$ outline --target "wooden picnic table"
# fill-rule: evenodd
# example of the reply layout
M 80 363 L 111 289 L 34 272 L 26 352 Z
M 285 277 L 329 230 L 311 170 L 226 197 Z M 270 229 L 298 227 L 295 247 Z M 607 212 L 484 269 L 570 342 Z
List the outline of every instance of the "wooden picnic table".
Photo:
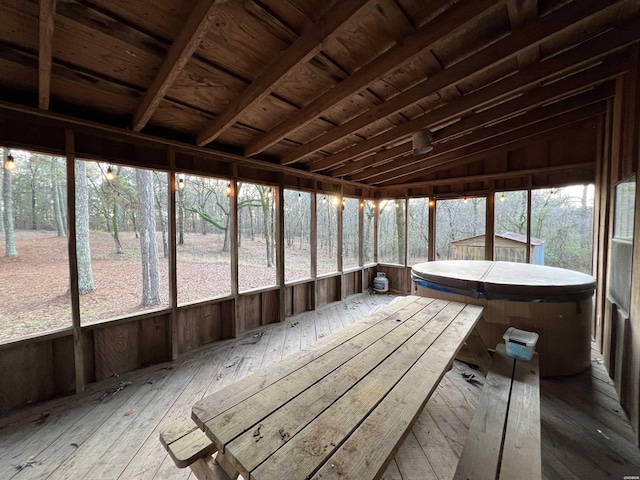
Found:
M 211 440 L 218 451 L 218 461 L 233 478 L 235 469 L 246 479 L 373 479 L 381 476 L 424 406 L 482 314 L 482 307 L 449 301 L 410 296 L 401 298 L 384 309 L 302 351 L 225 388 L 198 402 L 193 407 L 192 418 Z

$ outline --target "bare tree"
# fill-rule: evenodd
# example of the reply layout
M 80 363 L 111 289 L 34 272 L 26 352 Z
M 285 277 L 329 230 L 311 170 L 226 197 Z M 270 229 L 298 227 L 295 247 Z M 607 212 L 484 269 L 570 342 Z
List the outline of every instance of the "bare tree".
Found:
M 2 166 L 0 167 L 3 171 L 3 191 L 4 213 L 5 250 L 5 256 L 16 256 L 18 255 L 15 243 L 13 210 L 12 189 L 11 176 L 12 178 L 12 172 L 4 167 L 8 155 L 7 150 L 3 148 L 2 151 Z
M 136 175 L 138 190 L 138 221 L 139 225 L 141 250 L 143 290 L 141 306 L 146 306 L 157 305 L 162 303 L 160 280 L 158 252 L 156 237 L 156 221 L 152 172 L 148 170 L 136 169 Z
M 95 286 L 92 272 L 90 243 L 89 234 L 89 202 L 88 187 L 85 161 L 75 161 L 76 213 L 76 241 L 78 273 L 78 285 L 80 294 L 85 294 L 95 290 Z

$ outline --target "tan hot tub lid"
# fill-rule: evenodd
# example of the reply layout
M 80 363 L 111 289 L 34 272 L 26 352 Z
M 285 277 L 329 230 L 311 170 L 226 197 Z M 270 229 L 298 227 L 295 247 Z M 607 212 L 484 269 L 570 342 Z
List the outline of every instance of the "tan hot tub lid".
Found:
M 503 299 L 526 301 L 571 301 L 591 297 L 595 288 L 595 280 L 592 276 L 579 272 L 553 267 L 520 263 L 483 261 L 437 261 L 418 264 L 412 268 L 412 279 L 422 286 L 439 290 L 451 291 L 476 298 Z

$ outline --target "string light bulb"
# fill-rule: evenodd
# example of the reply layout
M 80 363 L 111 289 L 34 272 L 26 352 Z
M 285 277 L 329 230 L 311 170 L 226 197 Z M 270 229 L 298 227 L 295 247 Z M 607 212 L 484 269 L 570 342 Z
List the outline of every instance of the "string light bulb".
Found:
M 270 187 L 267 192 L 267 198 L 271 198 L 273 194 L 272 191 L 272 190 Z
M 178 181 L 178 187 L 181 191 L 182 190 L 185 188 L 185 182 L 183 177 L 180 177 Z
M 9 153 L 4 164 L 4 168 L 9 171 L 12 171 L 16 169 L 16 164 L 13 157 L 11 153 Z
M 115 178 L 114 177 L 113 171 L 111 166 L 107 167 L 106 178 L 109 181 L 111 181 Z
M 502 202 L 505 202 L 506 201 L 506 197 L 504 192 L 503 192 L 500 198 L 501 203 Z
M 231 183 L 230 181 L 227 186 L 226 193 L 229 198 L 231 195 L 232 188 Z
M 552 198 L 555 197 L 556 192 L 554 192 L 556 191 L 552 189 L 550 193 L 550 197 Z
M 360 200 L 359 205 L 360 209 L 363 209 L 365 205 L 365 204 L 364 200 Z
M 324 195 L 322 201 L 323 204 L 326 204 L 327 203 L 327 199 L 326 195 Z
M 468 198 L 466 197 L 464 197 L 463 201 L 465 204 L 468 203 Z
M 338 197 L 333 197 L 331 202 L 333 206 L 337 206 L 338 205 L 340 201 Z

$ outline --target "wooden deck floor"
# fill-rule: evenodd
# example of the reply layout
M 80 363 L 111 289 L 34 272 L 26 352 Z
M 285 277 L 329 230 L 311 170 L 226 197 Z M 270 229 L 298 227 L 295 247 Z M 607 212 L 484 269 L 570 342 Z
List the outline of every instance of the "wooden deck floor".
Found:
M 190 471 L 177 469 L 161 447 L 158 436 L 161 427 L 174 419 L 189 415 L 191 405 L 197 400 L 346 326 L 392 301 L 393 296 L 364 294 L 287 319 L 284 323 L 259 328 L 235 339 L 187 355 L 174 362 L 156 366 L 90 385 L 85 393 L 32 406 L 0 418 L 0 479 L 185 479 L 190 477 Z M 640 450 L 634 445 L 632 431 L 618 402 L 614 388 L 598 358 L 594 356 L 591 370 L 570 378 L 542 379 L 542 448 L 544 477 L 548 479 L 622 479 L 626 476 L 640 475 Z M 444 378 L 385 474 L 387 480 L 452 479 L 483 384 L 483 377 L 463 363 L 455 362 L 454 367 Z M 475 374 L 468 382 L 461 374 Z

